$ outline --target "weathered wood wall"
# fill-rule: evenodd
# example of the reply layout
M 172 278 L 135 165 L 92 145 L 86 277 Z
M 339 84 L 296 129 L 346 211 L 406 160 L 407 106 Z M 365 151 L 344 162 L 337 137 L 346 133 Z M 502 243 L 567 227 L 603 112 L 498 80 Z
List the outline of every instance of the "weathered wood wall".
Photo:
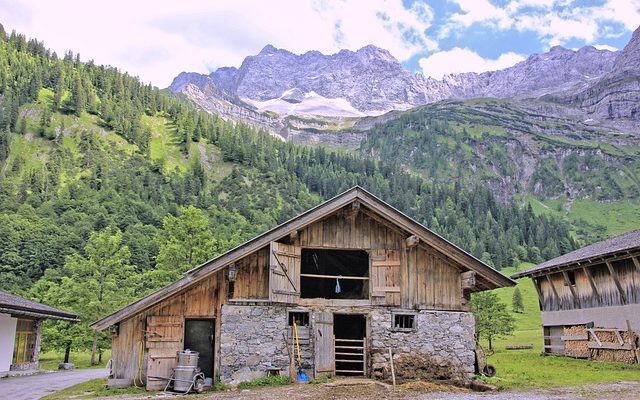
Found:
M 265 247 L 235 263 L 237 271 L 237 276 L 234 287 L 233 299 L 265 299 L 269 298 L 269 248 Z
M 302 247 L 336 249 L 355 249 L 369 251 L 371 263 L 370 285 L 373 304 L 400 305 L 406 308 L 453 310 L 464 310 L 460 276 L 462 268 L 454 261 L 423 243 L 418 246 L 408 248 L 402 244 L 408 235 L 389 223 L 376 216 L 373 212 L 363 207 L 357 213 L 348 208 L 310 225 L 298 233 L 294 244 Z M 379 297 L 382 292 L 384 300 Z
M 119 326 L 118 335 L 113 337 L 112 346 L 112 355 L 114 374 L 115 378 L 124 379 L 139 379 L 138 370 L 139 362 L 142 361 L 142 371 L 144 381 L 149 370 L 158 376 L 168 376 L 175 365 L 175 352 L 183 349 L 183 341 L 184 319 L 195 318 L 216 318 L 216 338 L 220 330 L 218 317 L 222 303 L 226 301 L 226 294 L 227 282 L 223 272 L 218 272 L 210 277 L 164 300 L 152 307 L 133 317 L 120 322 Z M 154 317 L 174 317 L 181 321 L 182 328 L 173 325 L 175 321 L 165 321 L 161 318 L 154 321 Z M 149 380 L 148 388 L 164 388 L 164 383 L 160 380 Z M 219 343 L 215 342 L 214 354 L 218 353 Z M 153 368 L 148 368 L 152 362 L 156 364 Z M 158 339 L 146 340 L 156 335 Z M 154 333 L 161 334 L 164 340 Z M 217 368 L 214 364 L 214 375 Z
M 640 273 L 630 258 L 611 262 L 611 266 L 617 277 L 617 281 L 620 285 L 620 290 L 606 263 L 593 265 L 573 270 L 575 275 L 575 285 L 569 285 L 562 272 L 558 272 L 534 279 L 540 290 L 542 311 L 554 311 L 613 306 L 640 303 Z

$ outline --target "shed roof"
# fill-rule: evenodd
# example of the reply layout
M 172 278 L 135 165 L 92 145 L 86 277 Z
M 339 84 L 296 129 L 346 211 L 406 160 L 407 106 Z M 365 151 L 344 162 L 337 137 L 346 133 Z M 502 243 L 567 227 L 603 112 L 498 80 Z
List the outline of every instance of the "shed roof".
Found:
M 78 320 L 77 315 L 45 304 L 40 303 L 15 295 L 0 290 L 0 312 L 15 315 L 29 316 L 31 317 L 74 321 Z
M 490 289 L 507 286 L 514 286 L 515 282 L 486 264 L 409 217 L 359 186 L 356 186 L 331 199 L 324 202 L 317 206 L 225 253 L 185 273 L 183 278 L 92 324 L 93 329 L 101 330 L 138 313 L 167 298 L 176 292 L 192 285 L 245 256 L 264 247 L 272 241 L 278 240 L 324 217 L 357 200 L 386 220 L 404 230 L 419 237 L 425 243 L 446 254 L 459 263 L 478 274 L 484 289 Z
M 640 230 L 636 230 L 586 246 L 540 264 L 522 272 L 512 275 L 513 279 L 529 276 L 554 268 L 559 267 L 586 262 L 595 258 L 605 258 L 616 255 L 622 252 L 628 252 L 636 250 L 640 250 Z

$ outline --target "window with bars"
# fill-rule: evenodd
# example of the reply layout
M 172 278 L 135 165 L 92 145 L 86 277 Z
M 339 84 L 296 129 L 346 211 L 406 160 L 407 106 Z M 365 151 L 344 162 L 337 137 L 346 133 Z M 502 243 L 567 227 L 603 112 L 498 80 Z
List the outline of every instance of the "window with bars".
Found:
M 302 327 L 308 327 L 309 325 L 309 313 L 307 312 L 295 312 L 293 311 L 288 313 L 288 324 L 289 326 L 293 326 L 293 322 L 296 321 L 296 325 Z
M 35 321 L 27 319 L 18 319 L 16 329 L 13 357 L 13 364 L 31 363 L 35 350 L 36 328 Z
M 416 329 L 415 318 L 415 314 L 403 314 L 399 313 L 393 315 L 393 329 L 400 331 L 413 331 Z

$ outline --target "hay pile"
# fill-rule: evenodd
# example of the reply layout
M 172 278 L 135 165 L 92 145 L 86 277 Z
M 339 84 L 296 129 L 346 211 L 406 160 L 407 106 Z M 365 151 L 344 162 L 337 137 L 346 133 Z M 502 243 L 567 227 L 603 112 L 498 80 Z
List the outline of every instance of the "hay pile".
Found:
M 408 390 L 420 392 L 441 392 L 456 393 L 469 392 L 469 390 L 464 388 L 452 385 L 438 383 L 426 381 L 419 380 L 409 381 L 398 386 L 404 390 Z

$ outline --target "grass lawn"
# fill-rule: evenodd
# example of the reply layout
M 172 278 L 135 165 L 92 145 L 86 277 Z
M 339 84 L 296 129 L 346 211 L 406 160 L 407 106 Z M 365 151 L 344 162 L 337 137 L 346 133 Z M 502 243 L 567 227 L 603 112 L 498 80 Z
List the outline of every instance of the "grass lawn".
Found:
M 69 361 L 74 364 L 76 369 L 95 368 L 105 368 L 107 362 L 111 356 L 111 350 L 105 350 L 102 357 L 102 361 L 99 365 L 91 366 L 90 363 L 90 352 L 72 352 L 70 355 Z M 49 351 L 47 352 L 42 352 L 40 356 L 40 368 L 44 370 L 58 370 L 58 364 L 62 362 L 64 358 L 64 352 Z
M 568 357 L 542 356 L 543 344 L 541 322 L 541 318 L 536 291 L 530 278 L 523 278 L 518 281 L 518 286 L 522 294 L 524 306 L 524 313 L 512 313 L 517 323 L 513 336 L 494 340 L 494 354 L 488 358 L 488 362 L 496 367 L 498 376 L 486 380 L 496 385 L 501 389 L 523 389 L 542 388 L 556 386 L 576 386 L 590 383 L 609 382 L 627 380 L 640 381 L 640 365 L 630 365 L 615 363 L 573 359 Z M 503 288 L 495 291 L 499 298 L 511 311 L 512 297 L 515 288 Z M 506 345 L 523 345 L 532 343 L 533 349 L 528 350 L 505 350 Z M 508 276 L 516 272 L 515 268 L 505 268 L 502 272 Z M 531 266 L 531 264 L 522 264 L 517 270 L 523 270 Z M 486 342 L 482 344 L 485 349 L 489 348 Z
M 96 379 L 79 384 L 51 394 L 44 397 L 41 399 L 45 400 L 78 399 L 85 399 L 90 398 L 123 395 L 140 395 L 146 393 L 144 388 L 133 387 L 120 389 L 107 389 L 106 386 L 107 379 Z

